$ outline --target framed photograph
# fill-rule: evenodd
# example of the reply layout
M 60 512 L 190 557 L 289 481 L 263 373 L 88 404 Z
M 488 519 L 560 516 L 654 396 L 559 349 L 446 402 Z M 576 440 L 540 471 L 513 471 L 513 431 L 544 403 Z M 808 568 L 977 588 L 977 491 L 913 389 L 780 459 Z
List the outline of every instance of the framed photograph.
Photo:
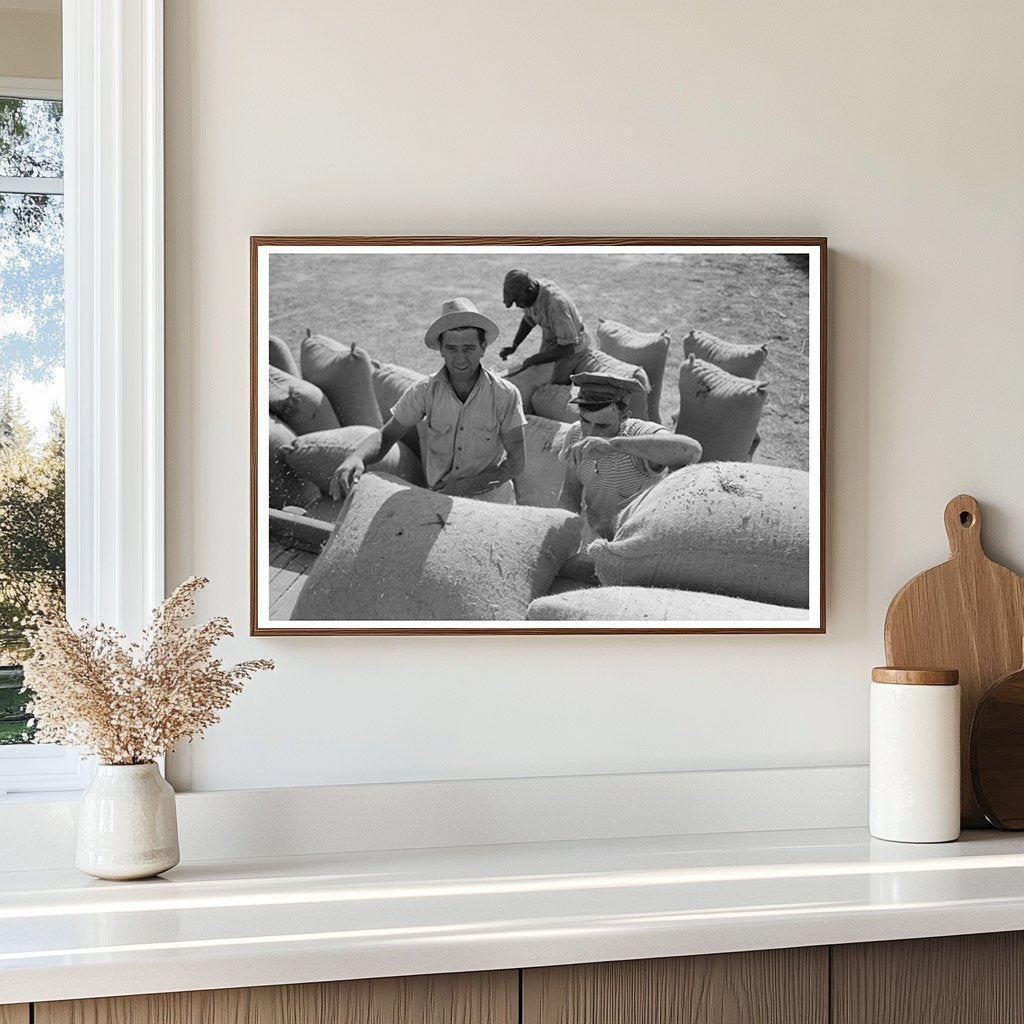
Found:
M 825 539 L 826 240 L 822 238 L 412 237 L 252 237 L 251 242 L 251 629 L 253 635 L 471 633 L 820 633 L 825 631 Z

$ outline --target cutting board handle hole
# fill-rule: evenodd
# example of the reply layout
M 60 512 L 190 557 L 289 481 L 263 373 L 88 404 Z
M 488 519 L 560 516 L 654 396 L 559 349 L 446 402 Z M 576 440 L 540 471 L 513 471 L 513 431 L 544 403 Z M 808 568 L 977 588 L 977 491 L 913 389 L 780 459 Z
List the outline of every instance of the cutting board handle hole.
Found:
M 972 514 L 968 511 L 961 511 L 959 514 L 959 521 L 963 527 L 968 528 L 972 525 L 974 518 Z

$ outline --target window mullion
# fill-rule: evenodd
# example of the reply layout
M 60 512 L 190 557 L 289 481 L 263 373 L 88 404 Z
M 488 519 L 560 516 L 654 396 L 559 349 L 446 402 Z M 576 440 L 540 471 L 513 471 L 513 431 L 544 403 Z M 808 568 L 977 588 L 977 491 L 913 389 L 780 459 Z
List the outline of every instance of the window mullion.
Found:
M 0 193 L 31 194 L 37 195 L 42 194 L 57 195 L 64 194 L 64 178 L 28 177 L 10 177 L 0 176 Z

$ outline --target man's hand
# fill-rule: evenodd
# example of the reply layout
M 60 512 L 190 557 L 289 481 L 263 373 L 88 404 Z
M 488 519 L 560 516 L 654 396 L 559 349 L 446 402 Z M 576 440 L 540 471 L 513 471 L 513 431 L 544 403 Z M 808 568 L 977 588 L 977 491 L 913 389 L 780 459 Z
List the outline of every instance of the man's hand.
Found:
M 335 500 L 342 500 L 359 481 L 365 469 L 364 461 L 356 456 L 350 456 L 337 468 L 332 476 L 330 484 L 330 495 Z
M 511 345 L 505 347 L 500 350 L 499 355 L 502 361 L 504 361 L 516 352 L 516 347 Z

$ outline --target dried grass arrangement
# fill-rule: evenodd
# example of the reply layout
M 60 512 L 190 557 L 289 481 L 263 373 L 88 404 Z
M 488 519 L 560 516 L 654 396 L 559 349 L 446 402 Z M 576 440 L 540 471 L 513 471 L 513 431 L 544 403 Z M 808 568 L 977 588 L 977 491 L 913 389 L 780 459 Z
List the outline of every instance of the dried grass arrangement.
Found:
M 63 616 L 37 619 L 32 639 L 33 656 L 25 662 L 25 689 L 35 694 L 27 707 L 36 720 L 36 741 L 84 748 L 109 765 L 136 765 L 150 762 L 183 740 L 197 736 L 214 723 L 246 680 L 257 671 L 274 669 L 274 662 L 264 659 L 245 661 L 228 668 L 212 652 L 218 641 L 234 634 L 227 619 L 219 616 L 202 625 L 188 626 L 195 609 L 196 597 L 209 580 L 194 576 L 181 584 L 154 612 L 140 643 L 128 644 L 126 636 L 111 627 L 83 622 L 76 631 Z

